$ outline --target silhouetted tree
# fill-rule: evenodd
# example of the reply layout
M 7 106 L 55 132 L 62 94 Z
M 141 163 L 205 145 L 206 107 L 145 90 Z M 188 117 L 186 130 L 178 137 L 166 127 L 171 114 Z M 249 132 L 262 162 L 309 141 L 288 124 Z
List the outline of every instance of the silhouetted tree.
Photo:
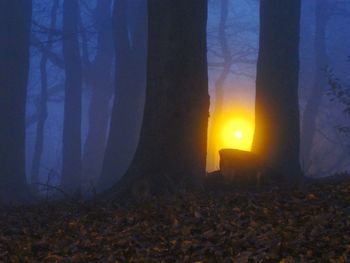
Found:
M 116 63 L 116 70 L 114 106 L 113 106 L 110 129 L 99 187 L 103 189 L 108 187 L 123 176 L 131 162 L 135 152 L 138 143 L 144 106 L 146 83 L 147 39 L 147 1 L 143 0 L 137 1 L 117 0 L 114 9 L 114 24 Z
M 208 117 L 209 105 L 207 69 L 206 36 L 207 6 L 207 0 L 150 0 L 148 6 L 149 13 L 148 68 L 146 99 L 143 123 L 139 142 L 134 159 L 126 174 L 114 190 L 124 192 L 131 191 L 135 194 L 157 194 L 188 187 L 199 186 L 201 179 L 205 174 Z
M 82 166 L 81 161 L 81 104 L 82 82 L 82 69 L 79 42 L 78 39 L 79 7 L 79 2 L 77 1 L 65 0 L 63 4 L 63 52 L 65 71 L 65 91 L 64 114 L 63 141 L 63 152 L 62 175 L 62 180 L 61 184 L 64 189 L 75 192 L 80 190 Z
M 1 125 L 0 132 L 0 198 L 4 201 L 10 201 L 19 198 L 23 198 L 27 195 L 26 188 L 25 165 L 25 117 L 26 95 L 29 66 L 29 49 L 31 22 L 32 4 L 31 0 L 2 0 L 0 3 L 0 121 Z
M 269 0 L 260 0 L 260 42 L 258 63 L 257 67 L 256 98 L 256 130 L 253 145 L 253 150 L 259 154 L 275 170 L 282 175 L 288 178 L 296 177 L 301 175 L 301 170 L 299 160 L 300 135 L 299 126 L 298 84 L 299 76 L 299 48 L 300 20 L 301 4 L 300 0 L 287 0 L 283 1 Z

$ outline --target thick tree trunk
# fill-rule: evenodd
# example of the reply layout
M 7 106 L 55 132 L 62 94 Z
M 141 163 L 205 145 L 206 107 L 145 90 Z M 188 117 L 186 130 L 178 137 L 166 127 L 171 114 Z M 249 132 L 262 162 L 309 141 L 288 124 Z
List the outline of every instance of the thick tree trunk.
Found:
M 59 5 L 59 0 L 55 0 L 52 7 L 51 14 L 51 23 L 50 28 L 53 29 L 49 33 L 47 41 L 47 45 L 44 49 L 40 63 L 41 86 L 41 90 L 39 106 L 39 113 L 38 120 L 36 128 L 36 137 L 34 150 L 33 159 L 31 170 L 31 183 L 35 190 L 37 187 L 36 183 L 39 183 L 40 165 L 41 158 L 44 146 L 44 135 L 45 123 L 47 118 L 48 112 L 47 106 L 48 96 L 48 84 L 46 67 L 48 60 L 48 53 L 52 46 L 53 35 L 53 31 L 56 28 L 57 12 Z
M 64 190 L 75 192 L 80 190 L 82 165 L 81 164 L 81 104 L 82 82 L 82 72 L 78 36 L 79 8 L 78 1 L 65 0 L 63 6 L 63 30 L 64 34 L 63 39 L 63 52 L 66 78 L 65 83 L 64 125 L 63 132 L 63 153 L 62 176 L 61 184 Z
M 88 82 L 91 86 L 92 92 L 90 102 L 88 118 L 89 128 L 84 147 L 83 160 L 83 167 L 84 181 L 89 185 L 96 185 L 96 182 L 101 172 L 107 137 L 107 132 L 110 114 L 110 108 L 109 104 L 113 94 L 113 80 L 112 68 L 114 52 L 112 26 L 111 0 L 99 0 L 95 11 L 96 28 L 98 33 L 97 46 L 97 51 L 95 59 L 92 63 L 88 63 L 87 67 L 88 75 Z
M 253 146 L 253 150 L 257 153 L 273 168 L 283 176 L 291 178 L 301 175 L 301 170 L 299 160 L 299 147 L 300 143 L 299 118 L 298 90 L 299 68 L 299 54 L 300 14 L 301 4 L 300 0 L 287 0 L 283 1 L 269 0 L 261 0 L 260 5 L 260 43 L 258 63 L 257 67 L 256 98 L 256 128 Z
M 0 134 L 0 201 L 10 201 L 18 199 L 25 198 L 26 194 L 25 159 L 25 116 L 26 94 L 29 66 L 29 51 L 32 5 L 31 0 L 2 0 L 0 3 L 0 121 L 1 125 Z
M 303 114 L 302 131 L 302 159 L 306 166 L 306 171 L 311 165 L 311 153 L 313 145 L 313 142 L 316 131 L 317 118 L 322 101 L 323 96 L 325 93 L 325 88 L 327 84 L 327 77 L 325 72 L 328 62 L 326 46 L 326 30 L 330 14 L 329 11 L 329 5 L 328 0 L 318 0 L 316 6 L 316 25 L 314 42 L 315 54 L 315 73 L 313 86 Z
M 199 186 L 201 180 L 205 175 L 208 115 L 209 105 L 207 67 L 206 38 L 207 0 L 150 0 L 149 5 L 149 32 L 148 75 L 144 118 L 138 147 L 132 163 L 126 174 L 116 188 L 118 191 L 130 193 L 130 189 L 136 196 L 143 193 L 150 194 L 158 194 L 181 188 Z
M 116 86 L 114 104 L 112 112 L 111 124 L 101 177 L 99 183 L 99 188 L 104 189 L 109 187 L 123 176 L 131 162 L 136 150 L 139 137 L 144 106 L 146 79 L 147 36 L 147 8 L 146 1 L 137 1 L 139 5 L 129 3 L 125 0 L 118 0 L 116 3 L 114 13 L 116 56 Z M 136 19 L 128 20 L 127 13 L 133 12 Z M 129 39 L 129 32 L 132 37 Z

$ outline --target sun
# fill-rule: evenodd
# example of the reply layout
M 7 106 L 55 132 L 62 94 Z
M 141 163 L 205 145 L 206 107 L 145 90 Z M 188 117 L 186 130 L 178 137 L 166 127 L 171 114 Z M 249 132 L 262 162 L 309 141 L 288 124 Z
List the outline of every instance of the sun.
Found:
M 232 108 L 226 109 L 219 114 L 211 117 L 209 125 L 208 142 L 208 147 L 207 170 L 214 170 L 219 168 L 219 151 L 222 149 L 234 149 L 246 151 L 251 151 L 252 144 L 255 130 L 255 119 L 254 112 L 244 107 L 236 107 Z
M 234 134 L 234 136 L 238 139 L 243 139 L 243 133 L 240 131 L 236 131 Z
M 235 118 L 228 120 L 223 124 L 221 134 L 221 144 L 220 142 L 222 148 L 230 148 L 248 151 L 252 150 L 251 149 L 254 133 L 254 124 L 250 121 L 246 119 L 240 118 Z

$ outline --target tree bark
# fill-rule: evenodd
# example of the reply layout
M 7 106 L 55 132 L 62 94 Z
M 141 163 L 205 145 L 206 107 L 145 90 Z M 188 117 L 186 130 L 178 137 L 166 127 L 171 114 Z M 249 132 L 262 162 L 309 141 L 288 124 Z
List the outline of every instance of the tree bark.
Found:
M 148 6 L 149 13 L 148 68 L 146 99 L 143 123 L 139 142 L 134 159 L 126 174 L 116 188 L 119 193 L 128 193 L 133 192 L 136 196 L 143 193 L 148 195 L 161 194 L 185 188 L 199 186 L 201 180 L 205 175 L 208 115 L 209 107 L 206 42 L 207 0 L 150 0 Z
M 41 90 L 39 106 L 39 113 L 38 120 L 36 128 L 36 137 L 33 158 L 32 166 L 31 171 L 31 183 L 33 188 L 36 189 L 38 188 L 36 184 L 39 183 L 40 167 L 40 163 L 43 150 L 44 146 L 44 137 L 45 123 L 47 118 L 48 112 L 47 104 L 48 98 L 48 84 L 46 67 L 48 60 L 48 53 L 52 46 L 53 32 L 54 31 L 50 31 L 48 36 L 47 43 L 48 43 L 43 52 L 40 63 L 41 86 Z M 52 7 L 51 14 L 51 22 L 50 29 L 54 30 L 56 26 L 57 15 L 57 11 L 59 6 L 59 0 L 55 0 Z
M 118 0 L 115 5 L 114 12 L 116 65 L 115 86 L 116 87 L 109 134 L 101 177 L 99 181 L 99 188 L 102 190 L 109 187 L 123 176 L 131 162 L 135 152 L 139 138 L 144 107 L 146 80 L 147 35 L 147 8 L 146 1 L 136 1 Z M 127 14 L 134 11 L 136 19 L 128 19 Z
M 323 96 L 325 93 L 325 88 L 327 85 L 327 77 L 325 71 L 328 63 L 328 59 L 326 47 L 326 30 L 330 14 L 329 10 L 330 8 L 328 0 L 318 0 L 316 6 L 316 16 L 314 45 L 315 53 L 315 66 L 316 70 L 313 82 L 313 86 L 303 114 L 302 129 L 302 158 L 305 165 L 306 172 L 311 165 L 311 157 L 314 138 L 316 131 L 317 118 L 322 101 Z
M 93 62 L 86 65 L 89 78 L 89 83 L 92 90 L 89 109 L 88 118 L 89 127 L 84 147 L 83 160 L 83 168 L 84 180 L 87 184 L 96 185 L 97 180 L 101 172 L 106 143 L 107 137 L 107 132 L 110 116 L 110 103 L 113 93 L 113 72 L 112 74 L 114 52 L 112 26 L 112 12 L 111 8 L 112 4 L 112 0 L 98 0 L 95 12 L 95 20 L 97 32 L 97 51 L 96 56 Z
M 25 119 L 26 93 L 28 80 L 29 64 L 29 54 L 31 23 L 32 7 L 31 0 L 2 0 L 0 3 L 0 108 L 0 121 L 1 125 L 0 134 L 0 202 L 13 201 L 25 198 L 27 194 L 25 170 Z
M 300 20 L 301 4 L 300 0 L 287 0 L 283 1 L 269 0 L 261 0 L 260 5 L 260 43 L 257 69 L 256 92 L 256 128 L 253 146 L 253 150 L 257 153 L 274 169 L 283 177 L 290 178 L 294 178 L 301 175 L 301 171 L 299 159 L 300 132 L 299 127 L 298 83 L 299 77 L 299 50 Z
M 63 52 L 66 78 L 65 81 L 65 92 L 64 115 L 63 140 L 63 152 L 62 175 L 61 185 L 63 189 L 72 192 L 80 191 L 81 183 L 82 164 L 81 163 L 81 110 L 82 76 L 82 70 L 78 36 L 79 8 L 78 1 L 65 0 L 63 4 L 63 30 L 64 34 L 63 39 Z

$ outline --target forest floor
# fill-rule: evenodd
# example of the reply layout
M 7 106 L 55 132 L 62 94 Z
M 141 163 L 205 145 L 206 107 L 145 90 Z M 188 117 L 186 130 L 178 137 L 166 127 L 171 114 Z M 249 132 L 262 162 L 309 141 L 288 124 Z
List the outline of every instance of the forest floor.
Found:
M 249 191 L 244 189 L 211 193 L 190 194 L 170 200 L 155 199 L 138 205 L 123 205 L 116 203 L 104 203 L 76 204 L 72 202 L 64 202 L 0 209 L 0 262 L 224 262 L 350 262 L 350 179 L 340 182 L 314 183 L 304 187 L 273 187 Z

